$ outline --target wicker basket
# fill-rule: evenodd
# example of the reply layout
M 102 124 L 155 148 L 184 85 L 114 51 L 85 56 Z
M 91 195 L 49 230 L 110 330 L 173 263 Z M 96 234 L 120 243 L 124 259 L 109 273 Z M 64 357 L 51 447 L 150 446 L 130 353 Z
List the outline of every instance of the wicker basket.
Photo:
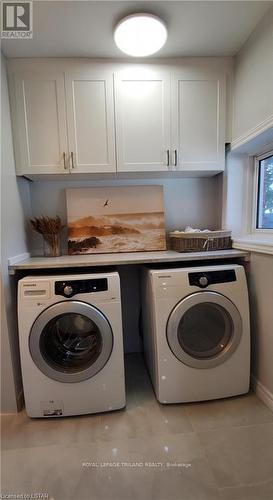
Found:
M 205 233 L 179 232 L 169 232 L 171 247 L 171 249 L 180 252 L 197 252 L 229 249 L 232 247 L 231 232 L 232 231 L 218 230 Z

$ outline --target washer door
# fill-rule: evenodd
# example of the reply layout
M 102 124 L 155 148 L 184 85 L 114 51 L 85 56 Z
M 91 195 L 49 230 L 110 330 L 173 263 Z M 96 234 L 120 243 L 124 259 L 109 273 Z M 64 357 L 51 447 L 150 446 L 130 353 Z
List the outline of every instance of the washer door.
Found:
M 194 293 L 187 297 L 177 304 L 171 313 L 168 320 L 167 327 L 167 338 L 170 348 L 175 356 L 182 362 L 187 365 L 196 368 L 209 368 L 214 367 L 222 363 L 230 357 L 239 345 L 242 333 L 242 321 L 238 310 L 232 302 L 227 298 L 219 293 L 208 291 Z
M 65 301 L 53 305 L 43 311 L 33 324 L 29 338 L 29 347 L 32 358 L 37 367 L 49 378 L 65 383 L 78 382 L 91 378 L 105 366 L 111 354 L 113 347 L 113 335 L 111 327 L 106 317 L 95 307 L 79 301 Z

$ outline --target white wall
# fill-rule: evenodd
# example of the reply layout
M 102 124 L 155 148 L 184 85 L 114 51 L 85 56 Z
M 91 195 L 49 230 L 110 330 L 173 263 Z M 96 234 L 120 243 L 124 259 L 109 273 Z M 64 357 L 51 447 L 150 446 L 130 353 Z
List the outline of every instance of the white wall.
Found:
M 1 287 L 0 291 L 1 301 L 1 311 L 0 315 L 1 319 L 1 412 L 15 412 L 17 409 L 17 400 L 12 361 L 11 348 L 9 340 L 7 318 L 5 303 L 3 294 L 2 275 L 1 277 Z
M 153 179 L 88 181 L 37 182 L 31 183 L 31 196 L 33 216 L 38 216 L 43 214 L 52 215 L 59 214 L 64 222 L 67 220 L 65 190 L 67 188 L 79 187 L 135 185 L 163 185 L 164 189 L 164 194 L 166 225 L 167 231 L 182 228 L 189 224 L 198 227 L 219 227 L 221 219 L 221 207 L 219 198 L 217 177 L 209 178 L 197 178 Z M 39 235 L 33 234 L 31 249 L 34 254 L 42 253 L 42 240 Z
M 235 60 L 234 75 L 234 110 L 232 140 L 232 147 L 242 143 L 259 134 L 264 130 L 273 126 L 273 64 L 272 60 L 273 56 L 273 8 L 271 8 L 258 25 L 238 54 Z
M 1 184 L 1 260 L 2 282 L 1 307 L 1 380 L 1 412 L 13 412 L 17 410 L 17 403 L 22 393 L 22 387 L 19 358 L 17 324 L 15 311 L 16 307 L 14 300 L 15 286 L 8 273 L 8 258 L 28 251 L 25 227 L 26 218 L 30 216 L 30 194 L 28 181 L 16 178 L 11 128 L 9 99 L 6 72 L 6 60 L 1 56 Z
M 223 196 L 222 219 L 222 227 L 232 231 L 233 238 L 241 236 L 245 226 L 245 200 L 243 194 L 243 192 L 247 176 L 246 172 L 249 167 L 249 157 L 245 154 L 239 154 L 229 153 L 226 158 L 226 169 L 223 175 Z
M 251 256 L 249 279 L 249 284 L 251 307 L 252 338 L 253 342 L 252 349 L 252 371 L 255 377 L 265 389 L 271 393 L 272 401 L 273 406 L 273 256 L 264 254 L 255 253 L 253 252 Z

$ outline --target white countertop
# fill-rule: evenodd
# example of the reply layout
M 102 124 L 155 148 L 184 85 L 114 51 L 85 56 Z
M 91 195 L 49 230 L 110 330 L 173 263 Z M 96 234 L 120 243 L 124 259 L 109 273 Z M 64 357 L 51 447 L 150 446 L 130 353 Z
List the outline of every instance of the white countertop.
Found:
M 240 258 L 244 258 L 248 256 L 249 252 L 233 249 L 226 250 L 202 252 L 180 253 L 171 250 L 152 252 L 113 253 L 109 254 L 68 255 L 64 255 L 60 257 L 32 257 L 10 266 L 10 272 L 13 273 L 18 270 L 50 269 L 63 268 L 106 266 L 128 265 L 134 264 L 180 262 L 217 259 Z

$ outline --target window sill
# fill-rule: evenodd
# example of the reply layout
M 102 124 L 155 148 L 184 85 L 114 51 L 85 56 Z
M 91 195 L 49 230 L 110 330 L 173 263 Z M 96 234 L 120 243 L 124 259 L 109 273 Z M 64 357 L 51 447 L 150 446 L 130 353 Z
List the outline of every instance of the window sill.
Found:
M 252 252 L 263 253 L 273 255 L 273 237 L 272 237 L 268 239 L 259 238 L 258 239 L 256 235 L 252 236 L 247 236 L 243 238 L 235 238 L 233 241 L 233 248 L 237 249 L 250 251 Z

